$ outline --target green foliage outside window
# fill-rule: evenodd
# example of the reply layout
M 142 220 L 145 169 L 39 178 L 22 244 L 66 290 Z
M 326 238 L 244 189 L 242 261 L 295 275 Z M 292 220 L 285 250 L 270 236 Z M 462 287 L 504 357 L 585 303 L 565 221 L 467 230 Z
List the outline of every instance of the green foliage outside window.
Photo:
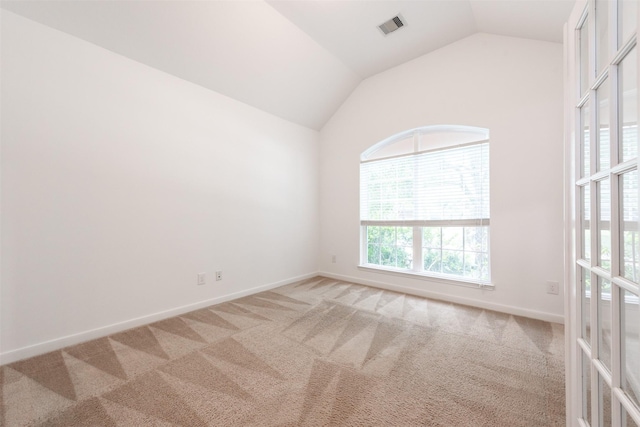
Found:
M 423 227 L 423 266 L 425 271 L 473 278 L 488 279 L 488 229 L 484 227 Z
M 485 279 L 489 278 L 488 235 L 488 227 L 422 227 L 422 259 L 424 271 L 480 279 Z M 401 269 L 412 269 L 413 255 L 413 227 L 371 226 L 367 226 L 367 262 L 370 264 L 393 267 Z
M 368 263 L 377 265 L 390 266 L 404 269 L 408 269 L 412 268 L 412 257 L 413 231 L 411 227 L 395 227 L 369 226 L 367 230 L 368 254 Z

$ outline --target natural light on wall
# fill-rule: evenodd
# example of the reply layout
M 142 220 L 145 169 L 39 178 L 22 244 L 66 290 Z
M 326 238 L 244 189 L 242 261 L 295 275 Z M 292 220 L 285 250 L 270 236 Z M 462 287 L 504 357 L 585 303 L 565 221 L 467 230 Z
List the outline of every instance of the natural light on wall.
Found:
M 360 186 L 361 267 L 440 278 L 485 285 L 490 283 L 489 216 L 489 129 L 464 126 L 441 125 L 418 128 L 399 133 L 372 146 L 361 155 Z

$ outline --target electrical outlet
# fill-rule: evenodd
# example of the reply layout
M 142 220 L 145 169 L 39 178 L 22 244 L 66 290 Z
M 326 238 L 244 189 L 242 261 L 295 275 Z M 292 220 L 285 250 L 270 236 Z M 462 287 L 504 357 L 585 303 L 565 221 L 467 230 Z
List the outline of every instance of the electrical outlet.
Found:
M 553 281 L 547 281 L 547 293 L 550 294 L 558 295 L 559 293 L 559 282 Z
M 331 263 L 336 263 L 336 259 L 337 259 L 336 255 L 332 255 L 331 261 L 333 262 Z
M 205 285 L 206 283 L 206 274 L 204 273 L 200 273 L 198 274 L 197 275 L 197 285 Z
M 222 271 L 216 271 L 216 281 L 221 281 L 222 279 Z

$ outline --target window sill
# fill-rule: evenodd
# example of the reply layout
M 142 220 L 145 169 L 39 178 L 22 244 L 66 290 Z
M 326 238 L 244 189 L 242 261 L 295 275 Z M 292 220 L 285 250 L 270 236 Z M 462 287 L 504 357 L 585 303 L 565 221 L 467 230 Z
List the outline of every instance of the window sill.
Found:
M 454 285 L 475 288 L 479 289 L 494 290 L 494 283 L 483 281 L 429 273 L 424 273 L 401 269 L 396 269 L 387 267 L 383 267 L 372 264 L 364 264 L 357 266 L 359 270 L 392 275 L 417 279 L 428 280 L 449 285 Z

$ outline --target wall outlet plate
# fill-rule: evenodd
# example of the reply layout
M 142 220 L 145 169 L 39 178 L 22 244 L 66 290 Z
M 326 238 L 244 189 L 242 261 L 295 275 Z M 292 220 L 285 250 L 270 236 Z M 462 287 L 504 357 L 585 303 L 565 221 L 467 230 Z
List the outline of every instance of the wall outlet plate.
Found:
M 221 281 L 222 279 L 222 271 L 216 271 L 215 273 L 216 281 Z
M 547 285 L 547 293 L 550 294 L 558 295 L 559 293 L 559 282 L 552 281 L 548 281 L 546 287 Z
M 198 273 L 197 276 L 197 285 L 205 285 L 206 283 L 206 273 Z

